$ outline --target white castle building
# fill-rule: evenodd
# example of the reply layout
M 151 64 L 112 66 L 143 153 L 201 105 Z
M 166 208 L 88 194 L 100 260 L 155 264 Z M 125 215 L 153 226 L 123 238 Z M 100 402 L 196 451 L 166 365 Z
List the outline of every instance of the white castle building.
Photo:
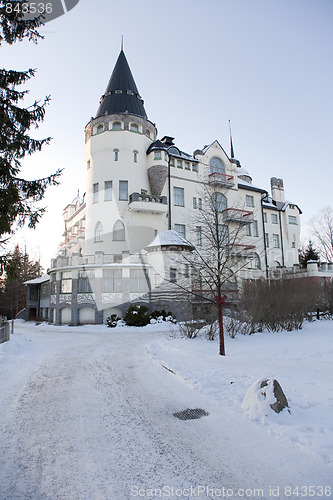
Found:
M 205 247 L 202 226 L 197 221 L 199 211 L 204 209 L 206 187 L 214 190 L 226 226 L 242 221 L 242 240 L 234 251 L 248 262 L 239 277 L 267 277 L 273 268 L 289 268 L 298 264 L 298 252 L 300 229 L 300 210 L 296 204 L 285 200 L 283 181 L 275 177 L 271 178 L 271 193 L 253 184 L 251 176 L 234 157 L 232 142 L 230 157 L 217 140 L 191 154 L 183 152 L 169 135 L 159 139 L 156 126 L 148 118 L 123 50 L 121 50 L 105 93 L 102 97 L 95 117 L 90 120 L 85 129 L 86 192 L 82 197 L 78 196 L 66 206 L 63 213 L 65 232 L 57 257 L 52 262 L 49 274 L 31 284 L 39 287 L 36 315 L 57 323 L 101 323 L 113 313 L 121 316 L 132 302 L 146 303 L 152 308 L 171 308 L 175 303 L 178 267 L 173 259 L 174 254 Z

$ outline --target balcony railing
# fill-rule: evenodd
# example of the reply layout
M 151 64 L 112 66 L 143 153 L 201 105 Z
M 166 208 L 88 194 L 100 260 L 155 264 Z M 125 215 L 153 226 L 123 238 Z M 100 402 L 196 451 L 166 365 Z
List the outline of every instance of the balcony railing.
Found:
M 222 186 L 226 187 L 230 187 L 234 186 L 234 176 L 227 174 L 218 172 L 214 172 L 210 174 L 209 174 L 208 178 L 209 184 L 214 185 Z
M 222 212 L 224 220 L 230 222 L 236 222 L 242 224 L 249 224 L 253 222 L 254 221 L 253 212 L 251 211 L 233 208 L 227 208 L 229 209 L 224 209 Z
M 142 194 L 134 192 L 129 197 L 129 209 L 133 211 L 143 212 L 158 213 L 166 213 L 168 208 L 167 207 L 167 196 L 155 196 L 146 194 Z
M 248 257 L 254 252 L 256 248 L 255 245 L 239 244 L 228 244 L 225 246 L 229 253 L 231 255 L 243 257 Z

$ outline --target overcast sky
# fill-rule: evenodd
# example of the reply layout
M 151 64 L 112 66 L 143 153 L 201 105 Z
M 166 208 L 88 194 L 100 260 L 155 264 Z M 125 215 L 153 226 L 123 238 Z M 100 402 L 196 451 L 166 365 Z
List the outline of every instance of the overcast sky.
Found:
M 217 139 L 229 154 L 228 120 L 231 119 L 235 155 L 252 176 L 254 184 L 268 190 L 270 177 L 283 177 L 287 199 L 299 205 L 303 212 L 302 233 L 307 240 L 307 221 L 324 206 L 332 205 L 333 165 L 332 155 L 333 105 L 333 71 L 332 67 L 333 39 L 333 0 L 143 0 L 139 1 L 80 0 L 79 4 L 67 14 L 45 25 L 41 32 L 46 38 L 35 45 L 26 41 L 1 48 L 1 65 L 7 69 L 23 70 L 32 67 L 38 70 L 36 77 L 29 82 L 30 103 L 51 93 L 52 101 L 48 107 L 44 124 L 34 134 L 39 137 L 53 136 L 51 145 L 24 161 L 24 174 L 30 178 L 47 175 L 59 168 L 64 168 L 61 185 L 48 191 L 45 202 L 49 210 L 35 231 L 27 230 L 19 234 L 16 241 L 27 244 L 27 250 L 32 257 L 41 259 L 43 265 L 48 268 L 50 259 L 55 256 L 63 231 L 62 210 L 75 196 L 78 190 L 85 193 L 84 127 L 97 110 L 100 97 L 104 92 L 120 50 L 122 34 L 124 37 L 124 50 L 140 93 L 143 97 L 148 118 L 157 125 L 159 136 L 168 135 L 175 137 L 177 146 L 190 153 Z

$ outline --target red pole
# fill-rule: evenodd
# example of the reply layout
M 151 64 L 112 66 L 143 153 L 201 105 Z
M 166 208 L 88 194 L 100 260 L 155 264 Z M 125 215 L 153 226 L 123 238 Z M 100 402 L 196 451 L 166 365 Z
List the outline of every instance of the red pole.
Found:
M 223 325 L 223 314 L 222 305 L 225 304 L 226 295 L 225 294 L 222 298 L 220 291 L 217 297 L 217 299 L 219 310 L 219 329 L 220 345 L 220 349 L 219 354 L 224 356 L 225 354 L 224 334 Z

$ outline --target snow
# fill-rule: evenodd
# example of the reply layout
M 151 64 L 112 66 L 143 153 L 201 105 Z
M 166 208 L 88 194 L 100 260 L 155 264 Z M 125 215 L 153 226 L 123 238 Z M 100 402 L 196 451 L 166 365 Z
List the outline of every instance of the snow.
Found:
M 42 275 L 44 276 L 38 277 L 36 278 L 25 282 L 24 284 L 40 284 L 50 280 L 50 276 L 47 274 Z
M 226 356 L 218 356 L 218 341 L 209 341 L 202 336 L 192 340 L 176 336 L 176 324 L 156 323 L 142 328 L 128 327 L 110 328 L 100 325 L 75 327 L 28 323 L 17 320 L 11 341 L 0 345 L 0 377 L 1 381 L 0 414 L 0 499 L 118 499 L 162 497 L 231 498 L 236 495 L 245 498 L 332 498 L 333 456 L 332 444 L 333 430 L 333 400 L 331 384 L 333 372 L 333 322 L 328 320 L 307 323 L 301 331 L 257 334 L 246 336 L 226 337 Z M 269 408 L 270 398 L 261 398 L 257 382 L 263 378 L 275 379 L 280 383 L 290 406 L 278 414 Z M 198 420 L 180 421 L 172 415 L 188 408 L 203 408 L 209 415 Z
M 176 231 L 172 229 L 171 230 L 167 230 L 162 232 L 158 234 L 155 238 L 150 244 L 145 247 L 147 248 L 155 247 L 157 246 L 178 245 L 190 247 L 192 247 L 192 245 Z

